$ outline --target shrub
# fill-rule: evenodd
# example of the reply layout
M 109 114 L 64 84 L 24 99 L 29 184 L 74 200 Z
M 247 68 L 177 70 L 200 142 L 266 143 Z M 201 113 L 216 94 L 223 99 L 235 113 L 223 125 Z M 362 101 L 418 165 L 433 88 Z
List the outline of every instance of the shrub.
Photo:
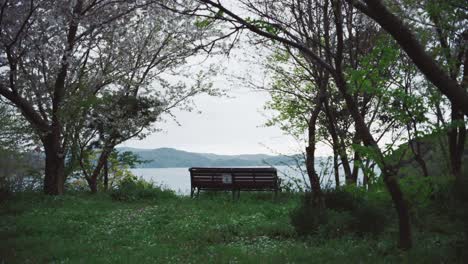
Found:
M 327 191 L 323 193 L 324 197 L 324 200 L 326 208 L 331 209 L 338 211 L 351 211 L 356 209 L 357 205 L 361 203 L 360 199 L 358 198 L 349 191 L 347 191 L 344 189 L 327 190 Z
M 351 227 L 354 232 L 359 235 L 364 235 L 369 234 L 375 236 L 381 233 L 384 229 L 387 223 L 386 211 L 374 204 L 369 202 L 363 202 L 353 211 L 353 215 L 355 220 Z
M 334 206 L 341 205 L 343 210 L 350 212 L 354 219 L 354 222 L 350 224 L 350 228 L 356 235 L 371 235 L 375 236 L 381 233 L 384 229 L 387 223 L 389 210 L 393 212 L 391 200 L 386 190 L 383 190 L 384 186 L 382 185 L 375 184 L 371 190 L 368 190 L 354 186 L 348 186 L 344 189 L 334 190 L 328 193 L 325 199 L 330 203 L 330 198 L 334 197 Z M 346 201 L 339 201 L 340 198 Z
M 42 160 L 40 156 L 34 153 L 22 153 L 17 151 L 4 149 L 0 148 L 0 196 L 4 198 L 13 193 L 22 192 L 38 191 L 38 190 L 42 189 Z
M 325 209 L 319 209 L 312 206 L 310 197 L 310 193 L 306 193 L 300 205 L 290 213 L 290 220 L 297 234 L 305 236 L 310 235 L 317 233 L 319 227 L 327 222 L 327 217 Z
M 318 230 L 318 234 L 323 238 L 329 239 L 332 238 L 336 238 L 341 237 L 348 234 L 353 234 L 353 229 L 355 225 L 356 220 L 352 213 L 348 211 L 338 211 L 327 209 L 326 212 L 326 223 L 320 226 Z
M 131 201 L 143 199 L 160 199 L 175 198 L 176 194 L 171 190 L 163 189 L 153 183 L 145 181 L 144 179 L 139 179 L 135 176 L 125 177 L 122 181 L 120 181 L 117 187 L 111 191 L 111 196 L 114 200 L 125 201 Z
M 310 235 L 319 233 L 325 237 L 339 237 L 347 234 L 366 235 L 378 235 L 383 231 L 387 222 L 386 211 L 380 206 L 367 196 L 367 192 L 338 189 L 339 190 L 330 190 L 323 193 L 325 208 L 314 208 L 311 204 L 309 198 L 310 194 L 306 195 L 299 207 L 292 211 L 290 218 L 292 223 L 298 235 Z

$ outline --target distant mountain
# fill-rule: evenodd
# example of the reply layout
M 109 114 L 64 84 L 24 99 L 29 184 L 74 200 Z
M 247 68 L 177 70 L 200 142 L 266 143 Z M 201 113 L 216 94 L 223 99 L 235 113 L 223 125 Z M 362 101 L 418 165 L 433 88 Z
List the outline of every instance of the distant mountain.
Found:
M 171 148 L 145 149 L 123 147 L 116 149 L 121 152 L 126 151 L 130 151 L 138 155 L 143 160 L 149 161 L 146 163 L 139 165 L 140 168 L 164 168 L 187 167 L 198 167 L 249 166 L 258 166 L 281 165 L 294 163 L 294 158 L 283 156 L 277 156 L 262 154 L 227 155 L 222 155 L 207 153 L 198 153 L 183 151 Z

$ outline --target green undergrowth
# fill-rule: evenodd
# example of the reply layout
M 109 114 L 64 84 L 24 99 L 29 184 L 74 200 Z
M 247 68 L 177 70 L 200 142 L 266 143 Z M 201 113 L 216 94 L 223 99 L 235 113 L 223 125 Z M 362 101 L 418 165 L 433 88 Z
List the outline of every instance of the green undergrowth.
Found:
M 319 232 L 305 236 L 297 233 L 291 222 L 292 212 L 301 206 L 303 195 L 282 193 L 275 202 L 271 193 L 241 193 L 239 201 L 232 201 L 230 193 L 219 193 L 215 194 L 201 193 L 198 199 L 166 195 L 149 196 L 145 199 L 117 200 L 106 194 L 71 193 L 58 197 L 51 197 L 33 193 L 23 193 L 15 195 L 0 204 L 0 263 L 402 263 L 462 263 L 463 245 L 463 222 L 444 210 L 450 210 L 430 203 L 413 205 L 412 213 L 415 217 L 414 230 L 414 248 L 408 252 L 399 251 L 396 245 L 397 233 L 396 216 L 384 191 L 376 190 L 369 194 L 356 190 L 349 190 L 347 194 L 337 194 L 327 202 L 334 213 L 329 216 L 328 222 L 322 227 L 326 230 L 341 226 L 347 226 L 349 221 L 355 223 L 349 227 L 354 229 L 360 216 L 373 209 L 356 209 L 364 211 L 356 214 L 349 213 L 349 208 L 360 208 L 358 204 L 343 202 L 352 199 L 348 195 L 360 197 L 356 200 L 361 204 L 367 199 L 373 200 L 370 208 L 381 207 L 385 228 L 374 234 L 350 232 L 332 232 L 333 236 Z M 407 192 L 415 192 L 416 187 L 409 186 Z

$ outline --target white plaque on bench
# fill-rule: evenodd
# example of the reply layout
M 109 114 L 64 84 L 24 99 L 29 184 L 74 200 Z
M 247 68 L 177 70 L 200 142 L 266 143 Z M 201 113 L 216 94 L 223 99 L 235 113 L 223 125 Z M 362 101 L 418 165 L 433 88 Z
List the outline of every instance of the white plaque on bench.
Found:
M 230 174 L 222 174 L 222 180 L 223 184 L 232 184 L 232 175 Z

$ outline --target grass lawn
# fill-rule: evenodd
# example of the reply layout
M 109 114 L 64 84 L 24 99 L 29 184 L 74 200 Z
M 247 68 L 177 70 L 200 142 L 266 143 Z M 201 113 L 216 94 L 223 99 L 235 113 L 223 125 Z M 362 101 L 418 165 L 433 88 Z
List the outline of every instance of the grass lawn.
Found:
M 415 246 L 409 253 L 396 250 L 397 225 L 392 224 L 377 238 L 348 235 L 325 239 L 318 235 L 306 238 L 297 236 L 289 221 L 290 211 L 300 203 L 300 195 L 281 194 L 277 202 L 272 201 L 271 194 L 250 194 L 242 193 L 239 201 L 232 201 L 230 194 L 201 194 L 199 200 L 186 197 L 176 197 L 125 202 L 114 201 L 106 194 L 92 195 L 84 193 L 69 194 L 61 197 L 50 197 L 39 194 L 25 194 L 16 195 L 0 204 L 0 263 L 278 263 L 449 263 L 460 262 L 453 244 L 461 238 L 448 227 L 436 225 L 439 229 L 420 231 L 416 230 L 414 236 Z M 396 221 L 395 216 L 391 214 L 392 221 Z

